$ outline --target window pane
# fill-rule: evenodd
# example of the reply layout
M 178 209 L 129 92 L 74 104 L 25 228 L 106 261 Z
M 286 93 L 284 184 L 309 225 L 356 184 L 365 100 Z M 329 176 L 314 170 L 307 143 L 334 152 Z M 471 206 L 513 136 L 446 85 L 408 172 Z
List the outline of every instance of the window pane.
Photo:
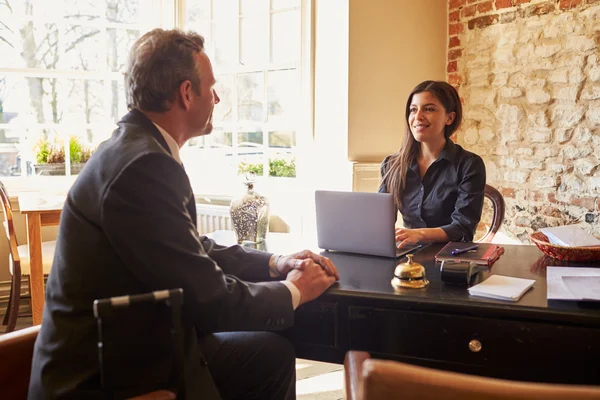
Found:
M 60 113 L 60 122 L 71 124 L 78 126 L 94 123 L 99 123 L 106 122 L 106 110 L 104 106 L 104 86 L 102 82 L 95 80 L 69 79 L 60 83 L 63 91 L 62 102 L 59 102 L 58 112 Z M 64 106 L 60 103 L 64 102 Z
M 262 73 L 250 73 L 246 74 L 238 74 L 237 79 L 238 111 L 240 121 L 250 121 L 263 122 L 263 116 L 264 81 Z
M 232 148 L 232 132 L 229 132 L 215 129 L 210 135 L 211 143 L 211 147 L 216 148 Z
M 118 71 L 125 72 L 129 52 L 134 43 L 140 36 L 140 32 L 137 30 L 130 30 L 109 28 L 107 31 L 107 57 L 108 68 L 112 71 Z
M 277 63 L 295 62 L 299 59 L 300 53 L 300 10 L 283 12 L 272 14 L 272 62 Z
M 210 0 L 186 0 L 187 12 L 186 16 L 187 18 L 187 23 L 192 23 L 203 20 L 211 20 L 210 5 Z
M 268 74 L 268 116 L 270 122 L 275 122 L 291 126 L 296 123 L 296 116 L 300 106 L 300 92 L 298 72 L 294 69 L 289 70 L 271 71 Z
M 268 11 L 268 0 L 240 0 L 240 15 L 245 16 L 256 16 L 262 14 L 267 15 Z
M 20 147 L 19 139 L 23 133 L 23 129 L 9 129 L 0 127 L 0 176 L 18 176 L 22 174 Z M 0 123 L 2 123 L 2 113 L 0 113 Z
M 213 19 L 220 21 L 226 21 L 237 20 L 238 15 L 238 11 L 237 0 L 218 0 L 213 2 Z
M 106 17 L 109 22 L 132 23 L 139 22 L 140 2 L 139 0 L 106 0 Z M 145 6 L 150 7 L 152 3 L 146 2 Z
M 268 22 L 265 14 L 265 17 L 245 18 L 241 19 L 240 23 L 241 29 L 240 42 L 241 50 L 241 57 L 240 62 L 245 65 L 254 65 L 266 62 L 268 57 Z
M 214 48 L 216 70 L 233 66 L 238 64 L 238 47 L 237 22 L 234 18 L 233 20 L 221 21 L 214 24 Z
M 272 9 L 275 10 L 285 8 L 300 7 L 300 1 L 302 0 L 271 0 L 272 2 Z
M 234 89 L 233 80 L 233 75 L 225 75 L 217 77 L 217 82 L 214 89 L 221 101 L 214 107 L 213 120 L 214 125 L 219 126 L 225 122 L 229 122 L 233 120 L 233 93 Z
M 74 25 L 71 26 L 67 26 L 64 38 L 64 55 L 57 64 L 58 69 L 89 70 L 100 70 L 102 66 L 100 63 L 101 58 L 100 51 L 102 50 L 100 34 L 100 29 Z
M 296 144 L 296 136 L 294 131 L 274 131 L 269 133 L 269 147 L 282 148 L 293 148 Z
M 101 18 L 104 8 L 101 2 L 97 0 L 64 0 L 64 16 L 70 21 L 82 20 L 87 21 L 99 20 Z
M 107 88 L 109 99 L 109 106 L 110 112 L 109 117 L 111 122 L 117 123 L 128 111 L 126 101 L 126 97 L 123 79 L 116 81 L 106 81 L 105 84 L 109 87 Z
M 264 163 L 265 157 L 263 153 L 259 152 L 255 152 L 253 153 L 240 153 L 240 154 L 237 172 L 240 175 L 246 172 L 251 171 L 255 172 L 259 176 L 263 176 L 265 173 Z
M 24 62 L 24 67 L 33 68 L 38 68 L 55 69 L 59 58 L 59 50 L 58 46 L 59 40 L 59 33 L 56 24 L 40 24 L 32 22 L 26 22 L 21 28 L 20 34 L 22 39 L 22 55 Z
M 190 30 L 195 32 L 201 35 L 205 40 L 205 48 L 208 53 L 213 55 L 214 51 L 212 43 L 211 28 L 211 22 L 207 20 L 203 21 L 196 21 L 192 22 L 187 25 L 186 30 Z
M 258 147 L 262 147 L 263 143 L 263 133 L 259 131 L 253 132 L 238 132 L 238 147 L 251 147 L 255 148 Z

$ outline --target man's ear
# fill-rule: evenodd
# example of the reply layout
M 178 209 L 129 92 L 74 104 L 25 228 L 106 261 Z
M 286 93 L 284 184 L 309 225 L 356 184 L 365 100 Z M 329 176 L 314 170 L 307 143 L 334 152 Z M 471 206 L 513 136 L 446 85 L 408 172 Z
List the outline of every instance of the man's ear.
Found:
M 456 116 L 456 112 L 453 112 L 449 113 L 447 118 L 446 125 L 451 125 L 454 121 Z
M 183 109 L 187 111 L 191 108 L 193 90 L 191 82 L 189 80 L 185 80 L 180 84 L 178 94 L 179 100 Z

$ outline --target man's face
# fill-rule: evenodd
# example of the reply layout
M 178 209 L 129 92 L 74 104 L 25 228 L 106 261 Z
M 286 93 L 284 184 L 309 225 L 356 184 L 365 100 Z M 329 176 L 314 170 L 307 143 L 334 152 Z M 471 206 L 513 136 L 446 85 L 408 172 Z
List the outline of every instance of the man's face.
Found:
M 198 67 L 198 71 L 200 75 L 200 95 L 194 95 L 194 103 L 190 111 L 191 126 L 193 127 L 192 136 L 198 136 L 210 134 L 213 128 L 212 121 L 214 106 L 219 103 L 220 99 L 214 89 L 215 79 L 211 63 L 207 55 L 203 52 L 196 55 L 196 62 Z

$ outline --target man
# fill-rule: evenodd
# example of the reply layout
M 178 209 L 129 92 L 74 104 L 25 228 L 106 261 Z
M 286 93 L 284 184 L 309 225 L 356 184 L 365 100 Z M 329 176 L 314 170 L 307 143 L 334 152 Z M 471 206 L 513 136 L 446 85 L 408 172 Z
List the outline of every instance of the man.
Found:
M 210 61 L 203 50 L 203 38 L 197 34 L 156 29 L 141 37 L 132 48 L 126 78 L 129 111 L 111 137 L 98 148 L 70 190 L 62 213 L 53 268 L 47 283 L 47 297 L 41 330 L 35 345 L 29 398 L 101 398 L 97 349 L 97 326 L 91 309 L 94 299 L 180 287 L 184 289 L 184 318 L 196 329 L 186 359 L 187 398 L 233 398 L 290 399 L 295 397 L 295 371 L 293 346 L 281 336 L 267 331 L 284 329 L 292 326 L 296 307 L 317 297 L 339 278 L 336 268 L 330 260 L 307 250 L 287 257 L 243 249 L 240 245 L 225 248 L 197 234 L 195 223 L 195 203 L 189 180 L 179 160 L 179 148 L 192 137 L 211 133 L 213 108 L 219 99 L 213 88 L 215 80 Z M 123 368 L 118 375 L 131 384 L 132 391 L 117 393 L 117 398 L 156 389 L 152 378 L 138 379 L 134 372 Z M 144 327 L 147 335 L 153 335 L 152 327 Z M 123 329 L 141 329 L 134 325 Z M 286 281 L 274 281 L 275 276 Z

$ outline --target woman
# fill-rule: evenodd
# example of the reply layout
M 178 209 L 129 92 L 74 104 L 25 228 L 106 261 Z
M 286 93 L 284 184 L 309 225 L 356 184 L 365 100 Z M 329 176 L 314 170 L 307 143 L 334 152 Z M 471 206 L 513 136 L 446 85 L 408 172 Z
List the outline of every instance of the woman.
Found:
M 405 228 L 396 229 L 396 241 L 400 247 L 410 243 L 417 243 L 453 241 L 472 241 L 478 223 L 481 217 L 486 179 L 485 166 L 481 157 L 464 149 L 450 140 L 450 136 L 456 131 L 462 120 L 462 106 L 456 89 L 445 82 L 425 81 L 414 88 L 408 99 L 405 112 L 407 124 L 405 139 L 399 152 L 387 157 L 381 165 L 382 183 L 378 192 L 393 194 L 395 204 L 402 215 Z

